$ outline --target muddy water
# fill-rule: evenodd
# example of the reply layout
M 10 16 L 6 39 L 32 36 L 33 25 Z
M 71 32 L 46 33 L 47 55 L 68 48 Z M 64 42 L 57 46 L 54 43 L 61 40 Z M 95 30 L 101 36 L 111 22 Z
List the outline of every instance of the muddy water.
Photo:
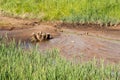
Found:
M 1 21 L 0 28 L 0 37 L 1 35 L 4 37 L 6 33 L 10 39 L 15 37 L 16 41 L 19 40 L 25 41 L 26 44 L 25 45 L 21 45 L 21 47 L 25 48 L 34 47 L 35 45 L 34 43 L 30 43 L 29 40 L 30 37 L 33 32 L 40 32 L 40 31 L 44 32 L 48 32 L 54 36 L 54 38 L 48 41 L 37 43 L 39 47 L 40 51 L 45 51 L 46 49 L 50 49 L 57 48 L 60 50 L 60 54 L 64 57 L 68 59 L 70 59 L 74 58 L 78 61 L 82 60 L 87 61 L 95 57 L 98 59 L 102 58 L 103 59 L 107 62 L 111 62 L 116 63 L 120 62 L 120 25 L 112 27 L 105 29 L 102 26 L 102 30 L 101 28 L 94 25 L 85 25 L 77 26 L 79 25 L 74 26 L 74 24 L 68 24 L 62 25 L 63 31 L 64 32 L 60 32 L 56 30 L 57 27 L 53 27 L 54 24 L 47 25 L 46 23 L 42 25 L 38 20 L 30 20 L 13 18 L 7 17 L 0 15 L 0 23 Z M 86 31 L 90 33 L 86 35 Z M 66 26 L 67 28 L 67 29 L 65 28 Z M 105 32 L 100 32 L 103 31 Z M 56 23 L 55 24 L 56 26 Z M 58 25 L 59 27 L 59 24 Z
M 54 48 L 58 48 L 61 52 L 62 55 L 69 59 L 73 58 L 74 56 L 78 61 L 82 59 L 85 60 L 89 60 L 95 57 L 100 59 L 104 59 L 106 61 L 115 62 L 119 62 L 120 60 L 120 41 L 118 40 L 111 40 L 97 37 L 89 35 L 82 35 L 70 33 L 64 33 L 64 31 L 61 35 L 61 36 L 58 37 L 49 41 L 41 43 L 39 43 L 40 46 L 38 47 L 42 50 L 50 49 Z
M 90 32 L 92 33 L 86 34 L 86 32 L 84 31 L 77 31 L 79 32 L 72 30 L 65 30 L 62 32 L 60 32 L 60 35 L 48 41 L 44 41 L 44 42 L 37 43 L 39 47 L 40 51 L 44 51 L 48 49 L 51 49 L 56 48 L 60 50 L 60 54 L 66 58 L 69 59 L 75 58 L 78 61 L 82 60 L 87 61 L 94 58 L 95 56 L 98 59 L 103 59 L 107 62 L 111 62 L 116 63 L 120 62 L 120 41 L 118 36 L 118 41 L 116 38 L 115 40 L 111 38 L 112 39 L 108 38 L 105 38 L 108 36 L 104 35 L 105 36 L 101 37 L 97 34 L 98 35 L 90 35 L 95 33 Z M 15 39 L 21 38 L 25 40 L 26 39 L 30 37 L 27 35 L 36 30 L 39 31 L 39 29 L 30 29 L 27 33 L 23 33 L 29 29 L 25 29 L 23 30 L 9 31 L 0 31 L 1 34 L 4 34 L 6 32 L 8 33 L 8 36 L 13 37 L 17 38 Z M 35 44 L 32 44 L 28 42 L 26 42 L 26 45 L 22 45 L 24 48 L 24 46 L 28 48 L 29 44 L 31 46 L 35 46 Z M 26 36 L 28 37 L 25 37 Z

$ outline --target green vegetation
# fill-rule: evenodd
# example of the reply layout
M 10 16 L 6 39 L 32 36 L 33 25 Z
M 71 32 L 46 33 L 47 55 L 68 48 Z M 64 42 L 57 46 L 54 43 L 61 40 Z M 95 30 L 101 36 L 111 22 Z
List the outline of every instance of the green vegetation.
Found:
M 28 50 L 28 51 L 23 50 L 20 46 L 20 44 L 16 45 L 14 41 L 10 43 L 6 43 L 3 41 L 1 41 L 0 44 L 0 80 L 119 80 L 120 78 L 120 65 L 109 65 L 104 66 L 104 64 L 100 63 L 99 65 L 95 60 L 87 63 L 77 64 L 76 63 L 67 61 L 59 56 L 59 51 L 56 49 L 49 51 L 48 51 L 43 54 L 38 51 L 37 48 Z
M 44 52 L 44 53 L 39 52 L 39 50 L 37 50 L 37 47 L 26 50 L 22 49 L 22 48 L 19 42 L 16 46 L 16 44 L 14 41 L 9 43 L 5 43 L 8 42 L 1 37 L 0 38 L 0 80 L 119 80 L 120 78 L 120 65 L 104 65 L 104 63 L 103 62 L 99 63 L 94 59 L 94 60 L 89 62 L 83 63 L 76 63 L 68 61 L 63 58 L 59 56 L 59 50 L 56 49 Z M 0 0 L 0 9 L 3 14 L 11 16 L 17 16 L 25 18 L 37 18 L 43 20 L 50 20 L 48 21 L 55 20 L 59 20 L 71 22 L 93 22 L 106 23 L 110 22 L 112 23 L 116 23 L 120 22 L 120 1 L 116 0 Z M 2 24 L 7 25 L 1 22 L 0 24 Z
M 1 12 L 4 12 L 10 15 L 24 17 L 34 18 L 38 18 L 42 20 L 61 20 L 71 22 L 71 21 L 80 22 L 91 22 L 106 23 L 110 22 L 112 23 L 116 23 L 120 22 L 120 0 L 0 0 L 0 10 L 4 10 Z

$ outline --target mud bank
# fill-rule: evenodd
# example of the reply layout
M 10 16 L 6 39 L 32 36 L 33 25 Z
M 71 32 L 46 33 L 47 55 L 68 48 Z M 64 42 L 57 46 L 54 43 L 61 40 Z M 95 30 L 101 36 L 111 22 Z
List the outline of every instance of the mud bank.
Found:
M 42 51 L 44 51 L 48 49 L 57 48 L 61 51 L 60 52 L 61 55 L 69 60 L 74 59 L 77 61 L 87 61 L 93 59 L 94 57 L 98 59 L 103 59 L 106 61 L 104 62 L 116 63 L 120 62 L 120 26 L 105 28 L 97 28 L 93 26 L 89 27 L 82 26 L 82 24 L 79 28 L 76 24 L 76 28 L 67 26 L 65 28 L 65 25 L 59 27 L 59 25 L 54 26 L 54 24 L 52 25 L 40 23 L 39 21 L 35 20 L 28 20 L 18 19 L 1 16 L 0 17 L 0 35 L 4 37 L 7 33 L 7 35 L 9 38 L 10 39 L 15 38 L 16 41 L 20 40 L 25 42 L 34 46 L 35 44 L 36 43 L 32 44 L 29 39 L 30 39 L 32 33 L 35 32 L 40 32 L 40 31 L 44 32 L 48 32 L 54 36 L 54 38 L 48 41 L 41 42 L 37 43 L 39 45 L 39 49 Z

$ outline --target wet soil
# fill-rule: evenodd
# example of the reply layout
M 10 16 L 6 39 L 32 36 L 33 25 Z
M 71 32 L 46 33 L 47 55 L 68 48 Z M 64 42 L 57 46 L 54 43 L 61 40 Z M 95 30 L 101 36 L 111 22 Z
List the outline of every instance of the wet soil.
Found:
M 29 44 L 33 46 L 36 44 L 30 42 L 30 38 L 32 33 L 34 32 L 38 32 L 42 31 L 43 32 L 47 32 L 51 34 L 55 37 L 54 38 L 48 41 L 41 42 L 37 43 L 39 45 L 39 49 L 42 51 L 44 51 L 50 49 L 57 48 L 60 50 L 60 54 L 64 57 L 69 60 L 73 59 L 79 62 L 80 61 L 87 61 L 93 59 L 94 57 L 98 59 L 104 59 L 105 62 L 115 63 L 119 63 L 120 61 L 120 25 L 111 27 L 101 27 L 93 25 L 77 25 L 73 27 L 71 27 L 72 25 L 69 26 L 69 24 L 62 25 L 54 23 L 50 24 L 46 23 L 46 24 L 34 19 L 34 20 L 23 19 L 13 18 L 2 16 L 0 16 L 0 35 L 4 36 L 3 37 L 7 34 L 7 35 L 9 38 L 9 39 L 13 38 L 17 41 L 19 40 L 24 41 L 28 44 Z M 25 46 L 27 46 L 26 44 Z

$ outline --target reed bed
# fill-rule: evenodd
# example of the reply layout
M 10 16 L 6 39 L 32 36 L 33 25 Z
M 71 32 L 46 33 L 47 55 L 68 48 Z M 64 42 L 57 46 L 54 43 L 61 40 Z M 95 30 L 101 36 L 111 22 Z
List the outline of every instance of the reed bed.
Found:
M 0 41 L 0 80 L 119 80 L 120 78 L 120 66 L 119 64 L 115 65 L 110 64 L 106 65 L 101 61 L 99 64 L 95 59 L 91 61 L 83 63 L 75 63 L 67 60 L 59 56 L 59 50 L 55 49 L 47 51 L 43 53 L 40 52 L 37 47 L 26 50 L 22 48 L 21 47 L 19 42 L 16 46 L 16 44 L 14 41 L 9 43 L 3 42 L 5 41 Z

